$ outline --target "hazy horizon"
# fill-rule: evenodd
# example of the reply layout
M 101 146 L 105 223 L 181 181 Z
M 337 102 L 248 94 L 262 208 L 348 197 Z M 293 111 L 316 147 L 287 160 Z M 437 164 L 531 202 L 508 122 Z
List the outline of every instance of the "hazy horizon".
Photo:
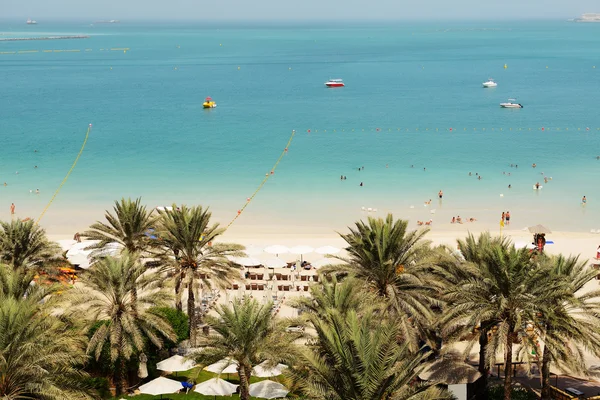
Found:
M 467 20 L 556 19 L 574 18 L 586 12 L 600 12 L 600 3 L 596 0 L 577 0 L 569 2 L 562 0 L 507 0 L 485 4 L 477 0 L 457 0 L 450 2 L 443 0 L 431 0 L 417 4 L 400 0 L 372 0 L 366 8 L 364 2 L 358 0 L 334 1 L 304 0 L 303 2 L 289 3 L 276 0 L 263 0 L 251 3 L 239 0 L 222 0 L 216 3 L 200 2 L 189 0 L 173 0 L 169 2 L 158 0 L 107 0 L 100 2 L 83 2 L 79 0 L 0 0 L 0 20 L 31 18 L 39 20 L 90 20 L 95 21 L 109 19 L 140 21 L 265 21 L 300 21 L 345 20 L 352 21 L 365 20 L 369 21 L 386 20 Z

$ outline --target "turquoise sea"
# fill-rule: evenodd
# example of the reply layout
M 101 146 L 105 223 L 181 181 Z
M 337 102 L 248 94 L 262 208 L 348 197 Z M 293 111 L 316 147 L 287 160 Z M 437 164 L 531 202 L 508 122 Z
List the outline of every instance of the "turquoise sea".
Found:
M 365 215 L 361 207 L 377 208 L 379 216 L 388 211 L 413 221 L 434 218 L 433 229 L 449 229 L 452 215 L 478 218 L 477 224 L 495 226 L 502 210 L 511 209 L 514 229 L 541 222 L 556 230 L 586 231 L 600 227 L 600 112 L 600 24 L 581 24 L 558 21 L 286 24 L 134 23 L 105 24 L 40 22 L 32 27 L 21 21 L 0 21 L 0 38 L 84 34 L 88 39 L 0 42 L 0 183 L 0 219 L 8 220 L 11 201 L 16 204 L 18 217 L 37 217 L 67 173 L 81 146 L 89 123 L 94 126 L 82 157 L 41 223 L 52 232 L 61 233 L 85 227 L 121 196 L 142 197 L 149 206 L 183 203 L 209 205 L 220 222 L 228 223 L 269 172 L 295 129 L 294 141 L 272 177 L 233 226 L 268 225 L 289 234 L 300 228 L 340 229 Z M 330 78 L 343 78 L 347 87 L 327 90 L 323 83 Z M 524 109 L 500 109 L 499 103 L 515 97 Z M 203 111 L 202 101 L 211 95 L 219 107 Z M 485 90 L 480 84 L 492 77 L 499 87 Z M 444 191 L 443 204 L 436 199 L 440 188 Z M 531 190 L 538 180 L 544 189 Z M 589 200 L 584 208 L 580 202 L 583 195 Z M 544 175 L 553 179 L 544 184 Z

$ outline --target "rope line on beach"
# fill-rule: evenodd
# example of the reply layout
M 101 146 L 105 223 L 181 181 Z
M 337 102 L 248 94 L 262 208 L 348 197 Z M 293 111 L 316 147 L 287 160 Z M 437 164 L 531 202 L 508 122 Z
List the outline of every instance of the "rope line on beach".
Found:
M 249 197 L 247 199 L 246 203 L 238 210 L 236 215 L 227 226 L 225 229 L 226 231 L 232 225 L 243 212 L 250 203 L 263 187 L 271 176 L 273 176 L 277 167 L 287 152 L 291 144 L 296 132 L 294 129 L 284 149 L 277 160 L 270 172 L 271 173 L 266 173 L 264 178 L 253 194 Z
M 89 124 L 82 146 L 74 162 L 68 172 L 59 186 L 54 193 L 52 197 L 38 218 L 35 223 L 38 224 L 49 208 L 57 196 L 59 192 L 67 180 L 74 169 L 80 157 L 83 152 L 90 134 L 92 128 L 92 124 Z

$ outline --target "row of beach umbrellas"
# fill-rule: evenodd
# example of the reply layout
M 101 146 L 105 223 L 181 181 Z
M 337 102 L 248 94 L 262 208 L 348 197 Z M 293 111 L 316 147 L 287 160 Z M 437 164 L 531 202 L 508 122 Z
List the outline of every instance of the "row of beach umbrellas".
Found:
M 194 390 L 204 395 L 217 396 L 228 396 L 236 392 L 238 386 L 219 378 L 212 378 L 195 386 Z M 163 377 L 159 377 L 139 387 L 140 392 L 145 394 L 158 395 L 173 393 L 180 391 L 184 386 L 181 382 Z M 250 385 L 250 396 L 269 399 L 285 397 L 289 391 L 282 385 L 276 382 L 268 380 L 266 380 Z M 196 366 L 194 361 L 183 357 L 179 355 L 175 355 L 157 363 L 157 369 L 162 371 L 177 372 L 190 370 Z M 264 362 L 253 368 L 253 376 L 264 378 L 272 377 L 281 375 L 287 366 L 279 364 L 273 367 L 268 367 L 268 363 Z M 237 372 L 237 363 L 229 359 L 225 359 L 205 367 L 207 371 L 220 374 L 224 373 L 228 374 Z
M 301 246 L 288 247 L 280 245 L 273 245 L 263 248 L 255 246 L 247 246 L 245 251 L 249 256 L 258 255 L 264 252 L 266 253 L 273 254 L 277 256 L 281 254 L 289 254 L 303 255 L 311 253 L 315 253 L 324 255 L 335 254 L 341 251 L 341 249 L 331 246 L 325 246 L 314 248 L 310 246 L 300 245 Z
M 282 268 L 287 266 L 287 262 L 279 258 L 279 254 L 291 254 L 300 255 L 302 261 L 304 254 L 314 253 L 324 255 L 329 255 L 336 254 L 342 250 L 332 246 L 323 246 L 318 248 L 314 248 L 309 246 L 302 246 L 288 247 L 280 245 L 274 245 L 263 248 L 250 245 L 246 247 L 245 252 L 248 257 L 232 257 L 231 260 L 237 264 L 247 267 L 262 265 L 269 268 Z M 326 265 L 331 264 L 331 260 L 325 258 L 310 264 L 317 268 Z M 264 259 L 255 258 L 256 256 L 261 255 L 263 252 L 277 256 Z
M 289 392 L 283 384 L 269 380 L 265 380 L 249 385 L 249 393 L 253 397 L 268 399 L 285 398 Z M 193 390 L 199 393 L 210 396 L 229 396 L 236 393 L 238 385 L 229 382 L 219 378 L 213 378 L 198 384 Z M 155 395 L 160 395 L 174 393 L 179 392 L 183 387 L 182 382 L 163 377 L 159 377 L 139 387 L 140 392 L 144 394 Z

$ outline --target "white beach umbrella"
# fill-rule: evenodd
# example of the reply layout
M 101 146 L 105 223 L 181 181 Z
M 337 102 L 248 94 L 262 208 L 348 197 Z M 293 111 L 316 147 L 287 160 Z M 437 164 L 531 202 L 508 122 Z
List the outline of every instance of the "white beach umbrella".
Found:
M 59 245 L 63 251 L 67 251 L 71 249 L 77 242 L 76 240 L 70 239 L 65 239 L 61 240 L 58 240 L 56 241 Z
M 246 246 L 244 253 L 248 255 L 249 256 L 257 256 L 262 254 L 263 252 L 263 248 L 261 247 L 256 246 L 252 245 Z
M 208 380 L 201 383 L 197 384 L 194 390 L 199 393 L 204 395 L 221 396 L 229 396 L 237 391 L 237 387 L 240 386 L 231 383 L 219 378 L 212 378 Z
M 266 361 L 258 365 L 253 368 L 252 375 L 257 377 L 264 378 L 273 377 L 281 375 L 286 368 L 288 368 L 285 364 L 278 364 L 271 368 L 266 367 L 267 363 Z
M 339 260 L 327 258 L 324 258 L 311 263 L 311 265 L 315 268 L 320 268 L 329 265 L 334 265 L 341 262 Z
M 261 262 L 259 259 L 250 257 L 239 257 L 232 261 L 238 264 L 246 267 L 257 266 L 261 264 Z
M 287 266 L 286 262 L 276 257 L 272 257 L 274 258 L 269 258 L 262 261 L 262 265 L 264 265 L 269 268 L 282 268 Z
M 289 249 L 290 253 L 295 254 L 301 255 L 301 261 L 303 261 L 303 255 L 305 254 L 312 253 L 315 249 L 309 246 L 296 246 Z
M 237 362 L 233 360 L 229 359 L 224 359 L 219 361 L 204 368 L 207 371 L 219 374 L 222 373 L 230 374 L 231 373 L 237 373 Z
M 264 252 L 271 254 L 275 254 L 276 255 L 289 253 L 290 249 L 288 247 L 280 245 L 271 245 L 273 246 L 269 246 L 264 249 Z
M 335 254 L 341 251 L 341 249 L 331 246 L 323 246 L 316 249 L 315 248 L 315 253 L 320 254 L 326 255 L 331 254 Z
M 167 394 L 171 393 L 175 393 L 179 391 L 183 388 L 181 382 L 163 377 L 159 377 L 139 387 L 140 392 L 144 394 L 157 395 Z
M 168 358 L 156 364 L 158 370 L 173 372 L 186 371 L 190 370 L 196 365 L 194 361 L 185 358 L 179 355 L 175 355 Z
M 249 392 L 252 397 L 256 397 L 269 399 L 280 398 L 285 398 L 289 392 L 282 384 L 269 380 L 265 380 L 249 385 Z
M 313 252 L 315 250 L 313 247 L 301 245 L 302 246 L 295 246 L 289 249 L 290 253 L 295 254 L 301 255 Z

